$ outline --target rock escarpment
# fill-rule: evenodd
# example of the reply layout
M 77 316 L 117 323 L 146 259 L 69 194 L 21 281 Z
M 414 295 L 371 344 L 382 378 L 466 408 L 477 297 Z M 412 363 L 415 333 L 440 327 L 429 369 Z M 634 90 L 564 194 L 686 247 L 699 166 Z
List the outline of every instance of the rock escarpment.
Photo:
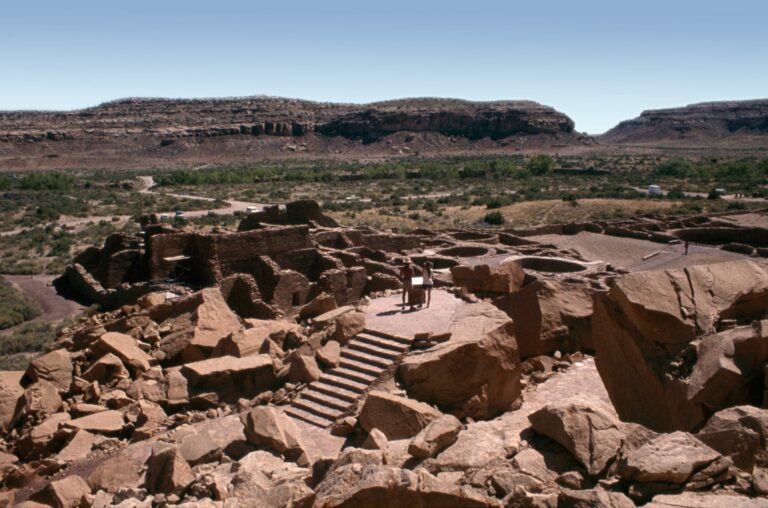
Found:
M 768 100 L 715 102 L 694 104 L 685 107 L 644 111 L 639 117 L 621 122 L 602 136 L 601 140 L 612 143 L 643 143 L 663 141 L 701 141 L 709 139 L 725 139 L 740 136 L 768 136 Z
M 472 139 L 490 138 L 499 139 L 520 134 L 570 134 L 575 130 L 571 119 L 551 108 L 529 101 L 474 102 L 451 99 L 406 99 L 359 105 L 322 103 L 293 99 L 266 97 L 246 97 L 222 99 L 124 99 L 77 111 L 59 112 L 33 112 L 17 111 L 0 113 L 0 141 L 55 141 L 69 139 L 117 138 L 146 135 L 163 137 L 166 147 L 175 138 L 235 136 L 301 136 L 314 132 L 327 136 L 372 141 L 400 131 L 433 132 Z

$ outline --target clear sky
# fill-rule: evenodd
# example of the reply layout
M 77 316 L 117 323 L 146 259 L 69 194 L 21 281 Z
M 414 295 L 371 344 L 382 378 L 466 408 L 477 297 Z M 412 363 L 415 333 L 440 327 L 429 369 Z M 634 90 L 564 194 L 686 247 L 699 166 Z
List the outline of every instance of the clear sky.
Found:
M 457 97 L 474 100 L 529 99 L 550 105 L 574 118 L 577 130 L 596 134 L 647 109 L 677 106 L 704 101 L 768 97 L 768 1 L 621 0 L 453 1 L 290 0 L 249 1 L 105 0 L 4 0 L 0 6 L 0 109 L 75 109 L 122 97 L 210 97 L 264 94 L 327 101 L 360 102 L 415 96 Z

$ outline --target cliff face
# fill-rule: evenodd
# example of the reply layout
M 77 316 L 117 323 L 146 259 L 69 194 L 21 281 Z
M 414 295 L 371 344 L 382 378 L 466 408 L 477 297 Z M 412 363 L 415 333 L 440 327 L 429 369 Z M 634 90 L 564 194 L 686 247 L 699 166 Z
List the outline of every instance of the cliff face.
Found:
M 768 137 L 768 99 L 761 100 L 701 103 L 678 108 L 645 111 L 637 118 L 622 122 L 601 136 L 600 141 L 615 143 L 688 142 L 704 142 L 713 141 L 736 142 L 740 140 Z
M 313 132 L 326 136 L 373 141 L 400 131 L 431 132 L 474 139 L 486 138 L 499 139 L 515 135 L 573 133 L 574 125 L 571 119 L 551 108 L 527 101 L 489 102 L 473 102 L 443 99 L 409 99 L 364 105 L 321 103 L 290 99 L 260 97 L 198 100 L 130 99 L 111 102 L 83 110 L 67 112 L 0 112 L 0 140 L 33 142 L 46 140 L 118 138 L 137 136 L 157 136 L 167 139 L 197 137 L 240 136 L 300 136 Z
M 371 142 L 399 131 L 424 132 L 429 131 L 472 139 L 490 138 L 499 139 L 520 134 L 541 134 L 572 133 L 575 125 L 571 119 L 551 108 L 529 101 L 475 103 L 456 100 L 437 100 L 396 101 L 374 104 L 364 110 L 350 113 L 318 126 L 318 132 L 331 136 L 339 136 Z

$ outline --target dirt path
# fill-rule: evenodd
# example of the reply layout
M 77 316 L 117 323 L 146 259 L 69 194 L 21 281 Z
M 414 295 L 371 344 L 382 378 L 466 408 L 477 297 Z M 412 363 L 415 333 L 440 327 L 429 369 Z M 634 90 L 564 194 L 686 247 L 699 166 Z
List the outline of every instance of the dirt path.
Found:
M 0 335 L 8 335 L 28 323 L 40 322 L 49 323 L 57 322 L 75 315 L 82 310 L 83 306 L 58 294 L 56 290 L 51 284 L 55 277 L 50 275 L 3 275 L 4 279 L 40 305 L 42 312 L 40 316 L 19 325 L 0 331 Z
M 185 211 L 183 215 L 187 218 L 199 217 L 204 216 L 211 212 L 221 215 L 230 215 L 236 212 L 244 212 L 248 207 L 253 207 L 260 211 L 265 207 L 270 205 L 262 203 L 255 203 L 236 200 L 227 200 L 227 206 L 220 208 L 208 210 Z M 141 176 L 137 178 L 142 181 L 142 189 L 138 192 L 148 194 L 160 194 L 159 192 L 151 190 L 157 185 L 152 176 Z M 163 194 L 181 199 L 192 199 L 213 202 L 217 199 L 207 197 L 184 194 L 168 193 Z M 171 214 L 175 212 L 162 212 Z

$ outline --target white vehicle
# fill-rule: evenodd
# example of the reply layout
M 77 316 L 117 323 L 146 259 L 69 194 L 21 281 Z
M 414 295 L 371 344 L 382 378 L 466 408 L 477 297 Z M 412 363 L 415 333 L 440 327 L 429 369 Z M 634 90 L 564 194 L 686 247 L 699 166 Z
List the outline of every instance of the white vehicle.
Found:
M 175 217 L 178 218 L 184 218 L 184 212 L 180 210 L 179 210 L 175 212 Z
M 163 222 L 170 222 L 170 215 L 165 213 L 164 213 L 160 215 L 160 221 Z
M 245 209 L 246 216 L 257 212 L 258 210 L 258 208 L 253 206 L 250 206 Z
M 726 189 L 722 188 L 717 188 L 716 187 L 715 192 L 718 196 L 724 196 L 726 193 Z
M 648 190 L 648 196 L 651 197 L 659 197 L 663 196 L 662 188 L 658 185 L 649 185 Z

